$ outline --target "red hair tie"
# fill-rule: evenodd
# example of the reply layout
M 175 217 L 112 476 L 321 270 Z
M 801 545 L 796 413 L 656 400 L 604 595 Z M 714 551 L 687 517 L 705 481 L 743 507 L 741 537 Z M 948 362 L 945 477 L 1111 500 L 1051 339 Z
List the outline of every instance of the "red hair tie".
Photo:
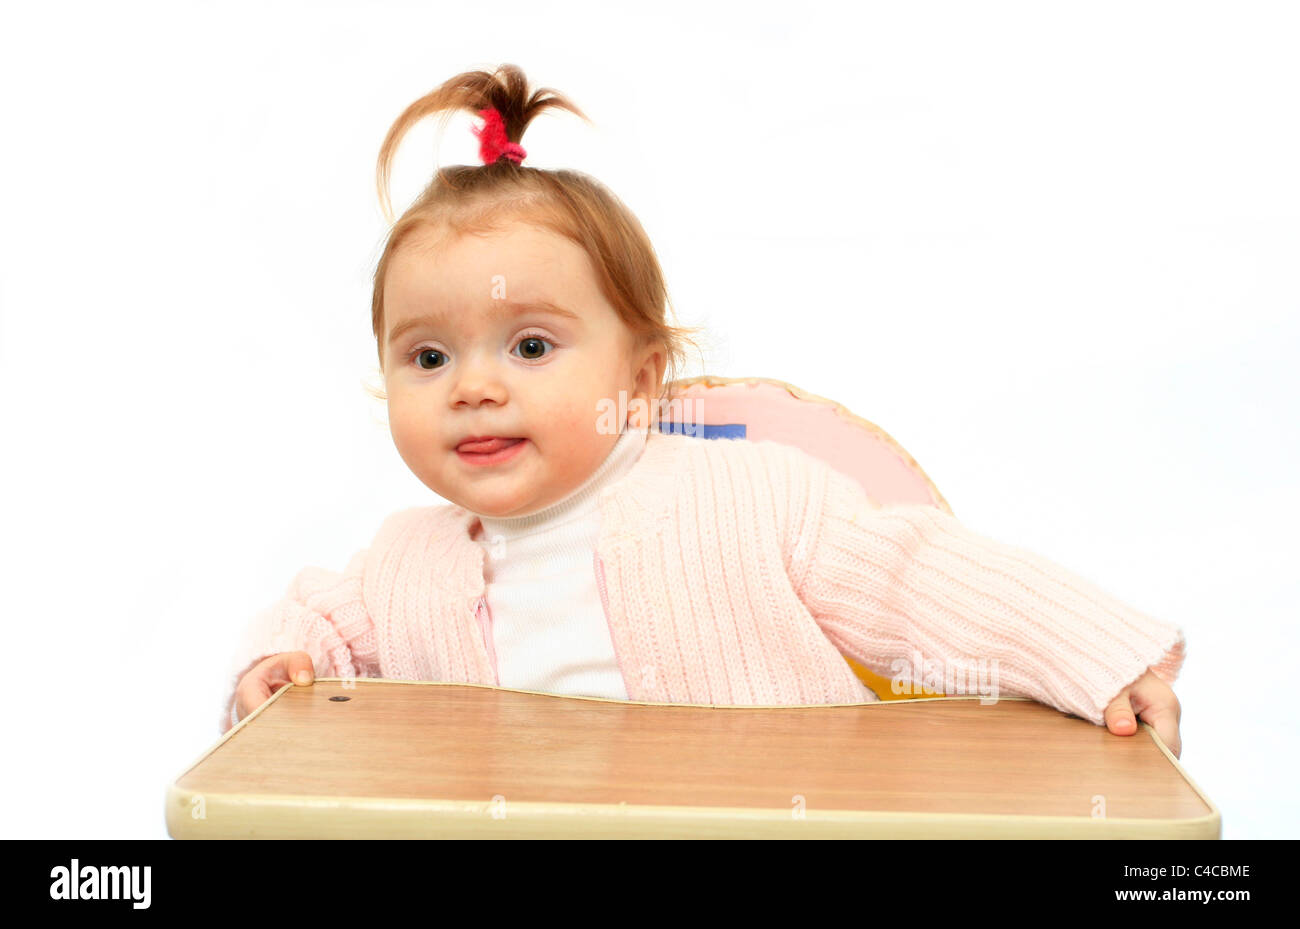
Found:
M 484 164 L 493 164 L 502 157 L 507 157 L 519 165 L 526 156 L 526 152 L 522 147 L 508 140 L 503 120 L 498 110 L 493 107 L 488 107 L 477 112 L 486 121 L 483 127 L 473 129 L 474 134 L 480 139 L 480 157 Z

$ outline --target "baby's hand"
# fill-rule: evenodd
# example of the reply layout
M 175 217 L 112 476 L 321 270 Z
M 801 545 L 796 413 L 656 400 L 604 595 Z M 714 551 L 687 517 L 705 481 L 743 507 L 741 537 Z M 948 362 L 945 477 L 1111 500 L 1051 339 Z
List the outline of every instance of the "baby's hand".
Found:
M 1108 706 L 1104 713 L 1104 720 L 1108 730 L 1117 735 L 1134 735 L 1138 729 L 1134 713 L 1154 729 L 1159 737 L 1177 758 L 1181 753 L 1181 741 L 1179 733 L 1181 710 L 1180 704 L 1171 688 L 1152 672 L 1148 671 L 1123 690 Z
M 237 718 L 242 719 L 251 711 L 266 701 L 275 690 L 290 682 L 302 685 L 311 684 L 314 679 L 314 666 L 310 656 L 305 650 L 272 655 L 252 667 L 243 677 L 237 686 L 235 706 Z

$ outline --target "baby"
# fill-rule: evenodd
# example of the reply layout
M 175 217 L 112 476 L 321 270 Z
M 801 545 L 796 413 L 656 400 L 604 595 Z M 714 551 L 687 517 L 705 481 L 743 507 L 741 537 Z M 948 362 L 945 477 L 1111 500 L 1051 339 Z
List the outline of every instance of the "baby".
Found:
M 582 174 L 525 167 L 521 136 L 539 111 L 557 106 L 587 119 L 570 101 L 544 88 L 531 94 L 518 67 L 459 74 L 406 109 L 390 129 L 379 154 L 378 189 L 386 212 L 388 168 L 404 133 L 427 115 L 467 109 L 481 116 L 480 166 L 445 167 L 392 228 L 375 275 L 372 317 L 393 440 L 405 464 L 448 505 L 410 508 L 391 515 L 341 573 L 312 567 L 299 572 L 282 600 L 254 619 L 234 661 L 222 732 L 262 704 L 280 686 L 326 676 L 459 682 L 634 701 L 728 705 L 860 703 L 878 699 L 843 658 L 847 655 L 882 676 L 917 659 L 957 668 L 993 661 L 1005 692 L 1030 697 L 1123 735 L 1135 734 L 1139 715 L 1178 756 L 1180 706 L 1171 688 L 1185 658 L 1182 629 L 1136 611 L 1041 556 L 980 537 L 935 505 L 875 503 L 857 482 L 796 447 L 765 440 L 705 439 L 659 431 L 657 413 L 681 361 L 690 331 L 665 322 L 666 288 L 653 248 L 634 215 L 601 184 Z

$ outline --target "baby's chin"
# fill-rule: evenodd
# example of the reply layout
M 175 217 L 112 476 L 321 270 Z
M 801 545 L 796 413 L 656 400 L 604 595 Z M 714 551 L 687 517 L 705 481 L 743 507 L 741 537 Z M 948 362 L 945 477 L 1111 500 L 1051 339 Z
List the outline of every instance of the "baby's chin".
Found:
M 486 494 L 449 496 L 440 494 L 455 504 L 473 513 L 491 518 L 505 519 L 530 515 L 546 508 L 547 504 L 533 497 L 520 497 L 516 496 L 502 497 Z
M 498 519 L 505 519 L 527 515 L 534 510 L 520 511 L 507 507 L 494 506 L 478 504 L 471 501 L 460 505 L 465 508 L 481 516 Z

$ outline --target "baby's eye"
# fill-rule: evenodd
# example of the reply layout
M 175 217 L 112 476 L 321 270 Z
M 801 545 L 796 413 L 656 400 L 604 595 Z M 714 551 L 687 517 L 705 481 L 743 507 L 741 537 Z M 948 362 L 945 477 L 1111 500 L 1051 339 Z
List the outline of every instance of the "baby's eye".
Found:
M 522 338 L 518 344 L 526 354 L 522 355 L 526 360 L 536 360 L 544 356 L 541 345 L 554 345 L 547 340 L 539 336 L 530 335 Z
M 417 352 L 415 360 L 418 366 L 426 370 L 431 370 L 444 365 L 442 363 L 432 366 L 426 366 L 422 361 L 428 356 L 436 356 L 445 358 L 442 352 L 432 349 L 422 349 Z

